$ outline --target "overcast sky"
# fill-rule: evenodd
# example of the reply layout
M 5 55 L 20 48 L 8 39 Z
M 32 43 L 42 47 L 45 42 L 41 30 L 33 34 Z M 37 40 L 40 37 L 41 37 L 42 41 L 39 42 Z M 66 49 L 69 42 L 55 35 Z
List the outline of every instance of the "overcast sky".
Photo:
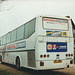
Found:
M 1 36 L 12 30 L 26 22 L 39 15 L 45 15 L 43 14 L 48 15 L 56 15 L 63 16 L 67 16 L 69 15 L 74 21 L 75 23 L 75 0 L 37 0 L 39 1 L 35 0 L 10 0 L 10 1 L 8 0 L 6 1 L 1 3 L 0 6 L 0 36 Z

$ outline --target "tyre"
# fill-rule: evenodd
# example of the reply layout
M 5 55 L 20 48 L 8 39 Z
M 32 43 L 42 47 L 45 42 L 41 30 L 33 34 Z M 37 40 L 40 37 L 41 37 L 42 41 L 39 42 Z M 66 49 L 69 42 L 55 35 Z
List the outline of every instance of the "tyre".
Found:
M 0 56 L 0 63 L 3 64 L 2 60 L 2 56 Z
M 16 60 L 16 67 L 19 71 L 20 69 L 20 59 L 18 57 Z
M 1 64 L 3 64 L 2 60 L 1 59 Z

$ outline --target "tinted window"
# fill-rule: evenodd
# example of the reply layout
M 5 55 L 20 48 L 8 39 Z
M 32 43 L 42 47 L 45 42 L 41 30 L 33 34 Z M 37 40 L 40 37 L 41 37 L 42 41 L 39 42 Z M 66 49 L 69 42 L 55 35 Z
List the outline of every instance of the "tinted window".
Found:
M 2 45 L 2 38 L 0 38 L 0 45 Z
M 6 42 L 6 35 L 2 37 L 2 44 L 5 44 Z
M 11 42 L 16 41 L 16 30 L 15 30 L 11 32 Z
M 23 39 L 24 37 L 24 25 L 20 27 L 17 29 L 17 40 Z
M 35 19 L 33 19 L 33 20 L 25 24 L 25 38 L 28 38 L 35 30 Z
M 10 41 L 11 33 L 8 33 L 7 36 L 7 43 L 11 42 Z

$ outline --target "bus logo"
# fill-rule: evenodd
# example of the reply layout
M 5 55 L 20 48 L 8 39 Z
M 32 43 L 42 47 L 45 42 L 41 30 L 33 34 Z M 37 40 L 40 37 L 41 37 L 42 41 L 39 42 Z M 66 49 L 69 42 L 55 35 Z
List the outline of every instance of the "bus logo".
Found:
M 56 44 L 53 44 L 53 50 L 56 50 Z
M 49 36 L 67 36 L 67 32 L 55 31 L 46 31 L 46 35 Z
M 48 50 L 51 50 L 52 49 L 52 45 L 50 44 L 48 44 Z
M 67 32 L 62 32 L 62 36 L 67 36 Z

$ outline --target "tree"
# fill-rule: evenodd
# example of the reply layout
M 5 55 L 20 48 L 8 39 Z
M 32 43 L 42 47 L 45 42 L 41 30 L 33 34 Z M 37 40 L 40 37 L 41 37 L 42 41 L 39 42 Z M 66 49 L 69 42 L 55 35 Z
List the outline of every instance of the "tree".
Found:
M 13 0 L 0 0 L 0 11 L 7 11 L 14 7 L 14 4 L 15 0 L 11 1 Z
M 0 4 L 1 3 L 6 0 L 0 0 Z

